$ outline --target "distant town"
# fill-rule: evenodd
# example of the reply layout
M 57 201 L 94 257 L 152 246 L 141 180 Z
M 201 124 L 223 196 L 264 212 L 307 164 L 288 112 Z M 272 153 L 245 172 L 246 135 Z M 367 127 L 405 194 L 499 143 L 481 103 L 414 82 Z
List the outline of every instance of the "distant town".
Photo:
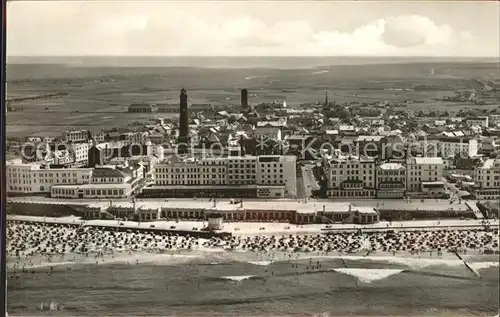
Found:
M 8 146 L 18 157 L 7 162 L 7 192 L 10 197 L 36 196 L 64 200 L 127 200 L 163 198 L 228 199 L 237 204 L 249 199 L 287 199 L 306 202 L 311 199 L 334 201 L 399 199 L 407 201 L 442 200 L 449 201 L 449 207 L 443 208 L 443 213 L 466 200 L 482 202 L 481 211 L 493 210 L 500 199 L 500 112 L 493 110 L 486 114 L 473 109 L 452 114 L 447 112 L 415 113 L 405 110 L 395 110 L 390 104 L 382 102 L 367 104 L 357 102 L 341 104 L 329 100 L 327 91 L 324 99 L 305 107 L 288 107 L 285 101 L 256 105 L 250 105 L 248 89 L 241 89 L 240 110 L 230 112 L 205 105 L 189 105 L 188 90 L 181 89 L 178 105 L 131 104 L 127 112 L 171 112 L 178 108 L 179 121 L 159 117 L 153 122 L 133 122 L 129 131 L 103 130 L 97 133 L 86 130 L 63 131 L 60 137 L 33 136 L 22 140 L 10 140 Z M 329 210 L 323 205 L 323 209 L 310 211 L 313 215 L 292 220 L 305 223 L 353 220 L 352 206 Z M 358 222 L 371 223 L 379 221 L 381 208 L 357 208 Z M 291 220 L 287 212 L 273 212 L 274 208 L 263 208 L 270 211 L 262 215 L 255 215 L 256 219 Z M 154 220 L 174 216 L 170 213 L 155 210 L 143 220 Z M 475 203 L 466 208 L 472 217 L 483 218 Z M 235 215 L 225 215 L 226 219 L 243 220 L 251 218 Z M 126 217 L 137 215 L 135 206 Z M 201 218 L 201 213 L 192 213 L 191 217 Z M 330 214 L 325 218 L 322 212 Z

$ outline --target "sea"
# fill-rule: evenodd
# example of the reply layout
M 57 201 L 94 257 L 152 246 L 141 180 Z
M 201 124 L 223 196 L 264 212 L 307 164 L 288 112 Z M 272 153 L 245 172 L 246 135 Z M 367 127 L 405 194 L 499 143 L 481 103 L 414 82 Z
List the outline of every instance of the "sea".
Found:
M 52 271 L 47 263 L 25 273 L 17 273 L 19 278 L 12 277 L 12 271 L 8 275 L 8 312 L 10 316 L 22 315 L 51 316 L 164 316 L 169 315 L 192 316 L 435 316 L 494 316 L 498 314 L 499 300 L 499 285 L 498 258 L 468 260 L 476 273 L 471 272 L 460 260 L 449 260 L 439 261 L 426 259 L 349 257 L 327 257 L 308 255 L 298 258 L 283 258 L 279 261 L 263 260 L 244 253 L 234 255 L 229 252 L 203 254 L 190 253 L 164 254 L 149 256 L 129 256 L 120 260 L 108 260 L 83 264 L 51 263 Z M 60 306 L 60 311 L 41 310 L 41 304 L 51 302 Z

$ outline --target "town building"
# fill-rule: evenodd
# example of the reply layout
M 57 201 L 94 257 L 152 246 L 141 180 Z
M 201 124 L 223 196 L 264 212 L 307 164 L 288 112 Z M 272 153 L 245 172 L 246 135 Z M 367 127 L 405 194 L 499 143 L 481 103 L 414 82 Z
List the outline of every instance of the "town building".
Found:
M 145 144 L 149 142 L 150 141 L 149 134 L 148 132 L 127 132 L 129 133 L 124 133 L 120 134 L 119 138 L 119 142 L 120 141 L 127 144 Z
M 119 142 L 109 142 L 105 143 L 97 144 L 92 145 L 88 151 L 88 166 L 91 167 L 108 164 L 111 159 L 118 158 L 128 158 L 136 156 L 154 156 L 159 158 L 163 158 L 164 152 L 164 148 L 159 145 L 154 145 L 149 142 L 145 144 L 130 144 Z
M 260 140 L 282 140 L 282 129 L 285 125 L 285 122 L 281 120 L 277 121 L 259 121 L 255 127 L 253 135 L 255 139 Z
M 469 126 L 477 126 L 485 128 L 488 128 L 489 124 L 489 120 L 488 116 L 481 116 L 479 117 L 470 117 L 465 119 L 465 123 Z
M 444 165 L 443 159 L 439 157 L 412 157 L 407 160 L 406 172 L 407 182 L 407 195 L 414 195 L 428 197 L 444 197 L 445 193 L 444 183 L 442 181 Z
M 375 175 L 376 169 L 374 160 L 362 157 L 345 156 L 337 155 L 337 157 L 331 160 L 327 164 L 328 190 L 328 196 L 332 198 L 342 199 L 359 198 L 374 198 L 376 195 L 376 179 Z
M 403 198 L 405 194 L 406 186 L 406 168 L 402 164 L 398 163 L 385 163 L 377 167 L 377 198 Z
M 499 199 L 500 195 L 500 159 L 486 159 L 482 165 L 474 169 L 473 177 L 474 185 L 471 189 L 471 193 L 474 198 L 479 200 L 488 199 Z
M 478 153 L 479 147 L 478 141 L 474 138 L 463 136 L 461 137 L 447 137 L 429 138 L 420 142 L 426 142 L 427 144 L 426 153 L 442 157 L 443 158 L 453 158 L 457 156 L 471 157 L 475 157 Z
M 80 143 L 70 143 L 68 146 L 68 150 L 74 158 L 74 162 L 77 163 L 87 164 L 88 162 L 88 153 L 90 146 L 91 145 L 87 142 L 84 142 Z
M 71 142 L 75 143 L 84 142 L 88 142 L 91 138 L 92 134 L 87 130 L 67 130 L 62 133 L 62 140 L 67 143 Z
M 147 103 L 132 103 L 128 108 L 128 112 L 133 113 L 150 113 L 157 112 L 157 106 L 153 104 Z

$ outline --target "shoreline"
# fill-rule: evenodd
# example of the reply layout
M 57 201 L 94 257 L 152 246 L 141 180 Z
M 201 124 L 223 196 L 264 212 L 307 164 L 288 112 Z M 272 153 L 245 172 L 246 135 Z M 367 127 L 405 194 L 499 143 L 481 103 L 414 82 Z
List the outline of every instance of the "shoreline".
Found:
M 209 251 L 183 251 L 178 253 L 172 252 L 159 253 L 149 252 L 121 252 L 110 255 L 96 257 L 92 255 L 87 256 L 69 253 L 49 260 L 49 256 L 34 256 L 17 262 L 15 257 L 7 258 L 6 271 L 11 274 L 35 272 L 44 271 L 68 270 L 72 267 L 84 266 L 97 267 L 105 267 L 109 265 L 119 265 L 123 266 L 136 265 L 153 265 L 172 266 L 179 265 L 222 265 L 232 263 L 245 263 L 257 266 L 266 267 L 276 263 L 298 263 L 310 261 L 323 263 L 338 260 L 342 261 L 369 262 L 390 266 L 403 266 L 410 270 L 418 270 L 438 266 L 455 267 L 466 266 L 465 262 L 475 270 L 491 267 L 500 267 L 500 262 L 497 255 L 487 255 L 474 252 L 461 255 L 464 261 L 459 259 L 452 253 L 446 252 L 439 256 L 434 253 L 431 257 L 428 252 L 423 252 L 417 255 L 406 252 L 400 252 L 394 255 L 386 252 L 374 252 L 367 255 L 366 252 L 350 253 L 333 252 L 328 254 L 295 253 L 290 256 L 283 254 L 266 254 L 267 256 L 250 251 L 240 252 L 223 251 L 219 252 Z M 29 262 L 33 263 L 26 266 Z

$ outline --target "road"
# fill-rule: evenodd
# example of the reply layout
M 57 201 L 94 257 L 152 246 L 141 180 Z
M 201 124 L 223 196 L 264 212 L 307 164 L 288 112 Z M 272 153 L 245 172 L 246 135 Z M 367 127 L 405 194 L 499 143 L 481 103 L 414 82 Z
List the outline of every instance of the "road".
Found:
M 321 189 L 320 188 L 315 178 L 312 165 L 307 165 L 301 168 L 302 175 L 302 178 L 305 190 L 305 193 L 307 194 L 307 198 L 312 196 L 312 191 L 317 190 Z
M 460 198 L 459 191 L 460 193 L 460 189 L 456 187 L 456 185 L 452 183 L 448 182 L 448 180 L 447 179 L 443 177 L 442 180 L 446 189 L 448 190 L 450 194 L 450 198 L 454 200 L 458 200 Z
M 448 199 L 418 199 L 409 201 L 393 199 L 333 199 L 310 199 L 309 203 L 334 202 L 348 202 L 356 206 L 403 206 L 417 204 L 421 205 L 422 209 L 425 206 L 433 206 L 443 208 L 451 206 Z M 30 196 L 26 197 L 9 197 L 7 202 L 48 203 L 82 204 L 94 204 L 99 203 L 109 205 L 110 202 L 132 202 L 132 198 L 110 199 L 64 199 L 50 198 L 35 196 Z M 136 199 L 137 206 L 138 205 L 149 202 L 154 203 L 160 203 L 168 201 L 183 202 L 187 203 L 193 201 L 193 198 L 143 198 L 141 199 Z M 275 202 L 284 201 L 297 201 L 297 199 L 274 199 L 244 198 L 243 201 L 258 201 L 262 202 L 269 201 Z M 209 201 L 209 198 L 196 198 L 196 201 Z M 218 199 L 219 202 L 228 201 L 230 199 Z M 459 205 L 457 202 L 453 205 Z

